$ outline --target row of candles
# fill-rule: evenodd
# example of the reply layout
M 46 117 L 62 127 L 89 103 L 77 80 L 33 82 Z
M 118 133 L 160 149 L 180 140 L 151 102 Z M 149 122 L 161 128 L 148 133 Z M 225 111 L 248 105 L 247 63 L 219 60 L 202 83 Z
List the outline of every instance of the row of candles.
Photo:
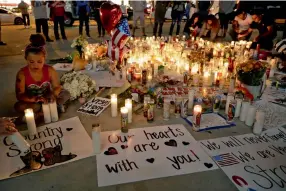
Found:
M 46 104 L 42 104 L 42 108 L 44 116 L 44 119 L 45 123 L 49 123 L 58 121 L 58 114 L 56 101 L 51 103 Z M 30 149 L 30 145 L 19 132 L 16 132 L 9 136 L 9 137 L 12 142 L 17 146 L 22 153 L 26 153 Z M 37 134 L 37 130 L 35 120 L 33 109 L 29 108 L 24 111 L 25 115 L 25 118 L 27 125 L 29 135 L 32 136 Z

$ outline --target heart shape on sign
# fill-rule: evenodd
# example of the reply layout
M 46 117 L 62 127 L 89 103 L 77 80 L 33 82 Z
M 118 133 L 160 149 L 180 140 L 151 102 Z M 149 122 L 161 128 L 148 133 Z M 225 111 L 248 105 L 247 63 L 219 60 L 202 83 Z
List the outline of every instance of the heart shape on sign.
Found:
M 112 4 L 108 2 L 104 3 L 103 3 L 100 8 L 100 18 L 103 26 L 107 31 L 109 34 L 111 30 L 114 29 L 120 20 L 122 15 L 122 12 L 120 6 L 116 4 Z
M 67 131 L 70 131 L 74 128 L 66 128 Z
M 128 148 L 128 145 L 121 145 L 121 148 L 124 149 Z
M 185 146 L 191 144 L 189 142 L 183 141 L 182 144 L 185 145 Z
M 104 152 L 105 155 L 114 155 L 118 154 L 117 150 L 113 147 L 109 147 L 107 151 Z
M 153 158 L 149 158 L 145 160 L 148 161 L 146 162 L 152 163 L 156 160 Z
M 170 146 L 177 147 L 177 142 L 175 140 L 171 139 L 171 140 L 165 142 L 165 145 Z
M 213 164 L 209 163 L 204 163 L 204 165 L 208 168 L 212 168 L 213 166 Z

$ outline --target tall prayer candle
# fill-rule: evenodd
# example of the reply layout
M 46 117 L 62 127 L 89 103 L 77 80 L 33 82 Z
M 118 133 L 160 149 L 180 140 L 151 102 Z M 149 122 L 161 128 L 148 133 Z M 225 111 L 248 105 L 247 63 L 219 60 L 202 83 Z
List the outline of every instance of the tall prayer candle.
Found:
M 51 114 L 51 118 L 52 122 L 54 122 L 58 121 L 58 114 L 56 101 L 54 101 L 54 102 L 49 104 Z
M 240 115 L 241 107 L 242 103 L 242 99 L 236 99 L 237 101 L 235 113 L 235 117 L 239 117 Z
M 127 128 L 128 118 L 128 109 L 125 107 L 121 107 L 120 112 L 121 110 L 121 132 L 126 133 L 128 132 L 128 126 Z
M 194 106 L 193 115 L 193 121 L 192 119 L 193 125 L 193 130 L 198 131 L 200 128 L 201 118 L 202 110 L 202 106 L 200 105 L 196 105 Z
M 92 140 L 94 152 L 95 154 L 99 154 L 101 151 L 101 139 L 100 135 L 101 131 L 101 128 L 99 124 L 96 124 L 92 125 Z
M 247 115 L 250 104 L 248 101 L 244 101 L 243 100 L 241 109 L 240 118 L 239 117 L 240 121 L 245 121 L 246 119 L 246 115 Z
M 188 95 L 188 100 L 189 98 L 188 103 L 188 109 L 191 109 L 192 111 L 194 102 L 195 91 L 192 89 L 193 90 L 189 90 Z
M 257 135 L 261 134 L 264 124 L 265 118 L 265 112 L 261 111 L 257 111 L 256 116 L 256 121 L 253 128 L 253 133 Z
M 257 109 L 253 106 L 250 106 L 248 110 L 246 118 L 245 123 L 247 126 L 252 126 L 255 120 L 256 110 Z
M 117 115 L 117 95 L 115 94 L 111 94 L 111 115 L 112 117 L 116 117 Z
M 42 104 L 42 108 L 44 116 L 44 119 L 45 123 L 51 123 L 51 114 L 49 104 Z
M 28 150 L 29 150 L 30 146 L 30 145 L 23 137 L 19 132 L 16 132 L 11 135 L 9 135 L 10 140 L 18 147 L 20 151 L 24 153 Z
M 28 129 L 29 135 L 35 135 L 37 132 L 35 121 L 34 116 L 33 110 L 31 109 L 27 109 L 23 112 L 25 112 L 25 116 Z
M 210 81 L 210 76 L 209 72 L 204 72 L 203 81 L 203 86 L 210 86 L 211 85 L 210 83 L 211 79 Z
M 132 123 L 132 99 L 126 99 L 125 102 L 125 106 L 128 110 L 128 123 Z
M 228 114 L 229 105 L 232 99 L 233 101 L 234 99 L 234 95 L 232 94 L 228 94 L 227 97 L 225 109 L 225 114 Z
M 235 85 L 235 78 L 231 78 L 230 81 L 229 88 L 228 92 L 231 93 L 235 92 L 234 91 Z

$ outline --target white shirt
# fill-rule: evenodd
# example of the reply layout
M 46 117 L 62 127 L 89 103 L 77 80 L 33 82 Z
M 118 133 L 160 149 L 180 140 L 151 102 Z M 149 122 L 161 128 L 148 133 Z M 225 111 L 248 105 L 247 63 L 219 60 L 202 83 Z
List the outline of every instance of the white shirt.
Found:
M 236 16 L 234 20 L 236 20 L 238 22 L 239 26 L 239 32 L 241 32 L 249 29 L 250 25 L 252 22 L 253 21 L 251 15 L 247 14 L 246 18 L 243 20 L 239 18 Z

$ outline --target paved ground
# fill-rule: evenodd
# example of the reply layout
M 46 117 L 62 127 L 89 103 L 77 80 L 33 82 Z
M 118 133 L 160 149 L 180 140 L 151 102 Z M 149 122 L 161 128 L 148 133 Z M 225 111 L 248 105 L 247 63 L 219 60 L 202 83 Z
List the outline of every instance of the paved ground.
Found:
M 154 191 L 163 190 L 170 191 L 193 190 L 231 191 L 236 189 L 221 170 L 210 171 L 166 178 L 143 181 L 136 183 L 97 188 L 96 163 L 95 156 L 82 160 L 23 176 L 7 180 L 0 181 L 0 190 L 3 191 L 25 190 L 36 191 L 60 190 L 65 191 L 82 190 L 125 191 Z M 35 29 L 25 29 L 21 26 L 6 26 L 2 28 L 2 39 L 9 44 L 5 47 L 0 47 L 0 76 L 1 80 L 0 91 L 0 116 L 9 116 L 14 115 L 13 106 L 15 102 L 14 83 L 16 74 L 19 68 L 25 66 L 25 61 L 23 57 L 23 50 L 28 41 L 29 35 L 34 33 Z M 68 112 L 61 116 L 61 120 L 78 115 L 89 135 L 91 132 L 91 124 L 95 122 L 101 123 L 104 131 L 118 129 L 119 127 L 119 118 L 110 118 L 110 107 L 98 118 L 85 116 L 75 112 L 80 104 L 76 103 L 68 108 Z M 69 40 L 50 43 L 47 45 L 48 55 L 48 59 L 63 57 L 73 49 L 70 48 L 71 40 L 78 35 L 78 31 L 77 27 L 73 27 L 66 29 Z M 206 132 L 202 133 L 197 133 L 191 132 L 194 137 L 198 140 L 240 134 L 249 133 L 251 129 L 239 123 L 238 126 L 228 129 L 214 131 L 210 134 Z M 158 114 L 154 124 L 148 124 L 142 116 L 133 116 L 136 123 L 132 124 L 132 128 L 143 127 L 154 125 L 166 124 L 166 122 L 162 120 L 161 114 Z M 171 119 L 167 124 L 178 123 L 188 126 L 182 119 Z M 92 25 L 91 30 L 91 37 L 97 37 L 96 27 Z M 169 22 L 164 26 L 164 34 L 168 34 Z M 147 28 L 147 35 L 152 35 L 152 29 L 149 25 Z M 88 39 L 94 42 L 101 39 Z M 51 37 L 53 38 L 52 30 L 50 30 Z

